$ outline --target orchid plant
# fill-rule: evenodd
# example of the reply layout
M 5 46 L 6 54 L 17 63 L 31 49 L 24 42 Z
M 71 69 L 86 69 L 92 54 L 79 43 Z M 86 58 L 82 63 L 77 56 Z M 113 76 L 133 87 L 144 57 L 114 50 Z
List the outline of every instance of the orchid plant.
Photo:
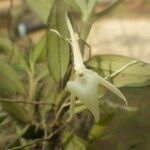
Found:
M 25 9 L 16 10 L 12 13 L 13 7 L 10 11 L 12 25 L 11 32 L 3 37 L 0 33 L 0 121 L 0 149 L 18 150 L 20 149 L 35 150 L 39 149 L 44 150 L 50 149 L 79 150 L 96 150 L 94 141 L 101 138 L 104 130 L 120 109 L 131 111 L 137 111 L 132 107 L 128 107 L 127 99 L 130 105 L 130 98 L 125 88 L 150 85 L 150 65 L 138 60 L 124 56 L 112 55 L 106 55 L 90 56 L 85 62 L 84 58 L 86 51 L 86 46 L 90 47 L 87 41 L 88 35 L 93 23 L 102 16 L 106 14 L 118 5 L 117 4 L 123 0 L 115 0 L 110 3 L 101 11 L 96 6 L 102 4 L 101 0 L 26 0 Z M 28 16 L 33 15 L 29 20 L 36 18 L 38 22 L 42 21 L 42 25 L 36 25 L 35 29 L 42 26 L 42 35 L 38 41 L 34 43 L 28 33 L 20 34 L 21 38 L 16 34 L 11 34 L 17 30 L 16 24 L 24 19 L 21 15 L 25 13 L 27 8 L 32 10 L 25 15 L 25 20 Z M 125 104 L 119 104 L 111 101 L 116 98 L 121 99 Z M 123 87 L 124 94 L 118 89 Z M 106 91 L 109 91 L 108 96 Z M 29 29 L 28 32 L 33 31 Z M 36 17 L 32 14 L 35 13 Z M 83 126 L 85 130 L 83 132 Z

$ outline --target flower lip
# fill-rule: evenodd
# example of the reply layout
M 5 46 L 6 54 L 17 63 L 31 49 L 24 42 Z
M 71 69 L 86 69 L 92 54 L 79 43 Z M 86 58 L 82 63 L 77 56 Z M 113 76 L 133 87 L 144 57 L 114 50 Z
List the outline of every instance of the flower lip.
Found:
M 89 70 L 85 68 L 84 71 L 84 73 L 82 77 L 78 76 L 80 75 L 78 74 L 75 75 L 75 79 L 72 81 L 68 81 L 67 86 L 70 92 L 74 95 L 80 100 L 83 102 L 93 115 L 96 121 L 100 120 L 99 119 L 100 111 L 99 104 L 98 95 L 97 91 L 99 83 L 98 85 L 98 82 L 99 80 L 94 72 L 92 72 Z

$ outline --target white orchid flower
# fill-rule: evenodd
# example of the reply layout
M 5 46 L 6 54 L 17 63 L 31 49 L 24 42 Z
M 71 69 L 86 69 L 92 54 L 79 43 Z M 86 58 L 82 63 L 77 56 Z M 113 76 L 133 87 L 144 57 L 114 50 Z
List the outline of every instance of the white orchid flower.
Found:
M 100 111 L 98 95 L 98 86 L 101 85 L 105 87 L 121 98 L 127 105 L 127 102 L 125 96 L 121 93 L 119 89 L 117 88 L 112 84 L 103 78 L 97 73 L 93 71 L 86 68 L 83 62 L 83 59 L 80 51 L 78 42 L 76 39 L 75 34 L 73 30 L 72 26 L 69 19 L 67 15 L 66 14 L 66 19 L 70 35 L 71 39 L 71 43 L 73 52 L 74 60 L 74 67 L 75 71 L 74 80 L 72 81 L 68 81 L 67 86 L 69 90 L 71 93 L 70 113 L 70 117 L 71 119 L 74 112 L 75 106 L 75 101 L 76 97 L 84 103 L 89 110 L 90 110 L 94 117 L 96 122 L 99 120 L 100 116 Z

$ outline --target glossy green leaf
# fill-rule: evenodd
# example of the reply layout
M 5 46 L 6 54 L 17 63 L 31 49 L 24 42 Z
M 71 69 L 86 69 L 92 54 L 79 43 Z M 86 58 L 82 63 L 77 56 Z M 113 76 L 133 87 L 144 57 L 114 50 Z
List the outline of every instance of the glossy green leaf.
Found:
M 11 66 L 4 62 L 5 61 L 0 60 L 0 93 L 8 93 L 6 92 L 15 94 L 19 93 L 17 94 L 24 94 L 25 92 L 25 90 L 19 78 L 17 73 L 15 72 Z
M 64 38 L 68 38 L 68 31 L 66 23 L 65 14 L 66 16 L 66 9 L 62 0 L 56 0 L 53 6 L 49 16 L 48 23 L 47 36 L 47 40 L 46 44 L 47 46 L 46 53 L 46 57 L 48 64 L 49 70 L 51 75 L 57 83 L 58 82 L 64 77 L 68 66 L 69 60 L 69 43 L 62 39 L 55 33 L 50 31 L 50 27 L 52 29 L 54 29 L 60 33 Z
M 15 103 L 14 104 L 12 100 L 12 103 L 8 102 L 0 102 L 1 105 L 4 110 L 10 115 L 11 115 L 11 117 L 18 121 L 22 123 L 27 123 L 31 122 L 31 119 L 28 113 L 27 113 L 22 105 Z
M 122 86 L 131 87 L 135 87 L 149 85 L 150 83 L 150 64 L 142 62 L 143 61 L 137 61 L 137 63 L 132 64 L 125 68 L 119 73 L 117 75 L 110 79 L 113 83 L 115 85 L 118 87 L 124 87 Z M 124 67 L 132 62 L 136 61 L 135 59 L 124 56 L 114 55 L 99 55 L 101 56 L 96 56 L 88 60 L 86 63 L 88 67 L 93 69 L 98 72 L 98 73 L 104 77 L 108 77 L 113 73 Z
M 38 15 L 40 19 L 46 24 L 50 10 L 54 1 L 55 0 L 26 0 L 28 5 L 29 5 L 31 9 L 35 12 L 36 15 L 37 13 L 37 17 Z

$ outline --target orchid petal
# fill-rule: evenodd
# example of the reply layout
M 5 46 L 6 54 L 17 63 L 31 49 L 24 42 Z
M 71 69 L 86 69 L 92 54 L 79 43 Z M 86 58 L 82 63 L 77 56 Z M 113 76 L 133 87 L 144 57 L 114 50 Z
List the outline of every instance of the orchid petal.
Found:
M 106 80 L 102 77 L 98 75 L 99 77 L 99 82 L 100 84 L 108 89 L 119 97 L 124 101 L 126 105 L 128 104 L 126 98 L 125 97 L 117 87 L 109 82 L 109 81 Z

